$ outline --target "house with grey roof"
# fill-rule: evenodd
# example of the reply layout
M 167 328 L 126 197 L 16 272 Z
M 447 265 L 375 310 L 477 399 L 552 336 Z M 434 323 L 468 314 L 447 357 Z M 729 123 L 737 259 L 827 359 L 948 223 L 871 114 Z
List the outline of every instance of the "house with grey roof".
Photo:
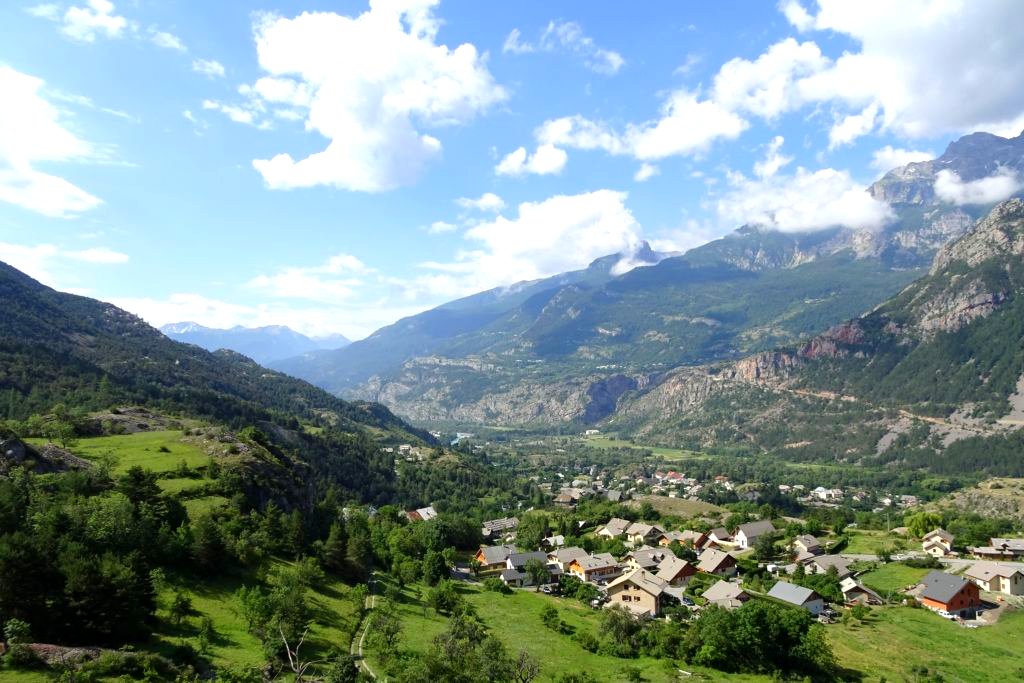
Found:
M 505 568 L 508 557 L 517 550 L 513 545 L 499 545 L 481 547 L 477 552 L 474 558 L 480 565 L 482 571 L 491 571 Z
M 547 556 L 549 563 L 557 565 L 565 572 L 573 560 L 589 557 L 589 553 L 582 548 L 576 547 L 563 547 L 550 551 Z
M 648 540 L 652 540 L 665 531 L 658 525 L 647 524 L 643 522 L 633 522 L 626 530 L 627 541 L 634 544 L 645 544 Z
M 712 548 L 710 548 L 701 553 L 697 567 L 699 572 L 721 576 L 734 576 L 737 572 L 737 562 L 732 556 L 725 552 Z
M 610 553 L 601 553 L 575 559 L 570 562 L 568 571 L 585 582 L 598 583 L 616 578 L 622 574 L 623 568 Z
M 503 538 L 513 534 L 519 523 L 518 518 L 514 517 L 503 518 L 485 521 L 483 522 L 481 531 L 482 535 L 485 539 L 496 538 Z
M 720 580 L 705 590 L 701 597 L 707 600 L 709 604 L 713 604 L 726 609 L 735 609 L 741 606 L 750 599 L 750 595 L 744 591 L 738 583 Z
M 851 576 L 841 580 L 840 585 L 845 604 L 850 605 L 858 604 L 871 605 L 880 605 L 885 602 L 877 593 L 859 582 Z
M 813 535 L 804 534 L 796 537 L 792 543 L 792 548 L 799 556 L 804 554 L 808 557 L 823 554 L 823 549 L 820 542 Z
M 784 581 L 778 581 L 769 592 L 767 596 L 806 610 L 816 617 L 824 608 L 824 599 L 811 589 Z
M 774 534 L 776 530 L 774 526 L 770 520 L 761 520 L 759 521 L 751 522 L 740 525 L 734 538 L 734 542 L 742 549 L 752 548 L 759 538 L 763 536 Z
M 510 554 L 506 561 L 506 567 L 501 574 L 502 581 L 511 586 L 522 587 L 533 585 L 533 579 L 526 570 L 526 565 L 532 561 L 539 561 L 546 567 L 547 574 L 543 583 L 549 583 L 555 580 L 562 574 L 562 569 L 556 565 L 549 564 L 547 554 L 537 551 L 531 552 Z
M 935 557 L 942 557 L 951 554 L 954 539 L 953 535 L 941 528 L 937 528 L 924 536 L 922 540 L 922 549 L 927 553 Z
M 837 573 L 837 578 L 842 579 L 852 575 L 852 571 L 850 568 L 852 561 L 841 556 L 832 554 L 834 555 L 820 555 L 811 557 L 803 562 L 807 573 L 816 574 L 827 574 L 830 568 L 834 567 Z
M 597 535 L 607 538 L 616 538 L 625 536 L 627 528 L 632 524 L 629 520 L 618 518 L 612 518 L 607 523 L 597 530 Z
M 685 586 L 689 581 L 691 577 L 697 573 L 696 566 L 685 560 L 679 558 L 673 555 L 669 555 L 662 560 L 656 567 L 656 575 L 661 579 L 674 586 Z
M 944 611 L 950 614 L 966 618 L 973 617 L 981 604 L 979 587 L 974 583 L 959 576 L 952 575 L 938 570 L 932 570 L 921 582 L 921 588 L 918 594 L 922 603 L 931 609 Z
M 980 589 L 986 591 L 1003 593 L 1007 595 L 1024 595 L 1024 567 L 985 561 L 974 564 L 964 572 L 964 576 L 970 579 L 978 585 Z
M 643 569 L 636 569 L 608 584 L 607 590 L 608 602 L 605 607 L 622 606 L 638 616 L 646 616 L 655 617 L 661 614 L 663 600 L 668 584 L 657 576 Z

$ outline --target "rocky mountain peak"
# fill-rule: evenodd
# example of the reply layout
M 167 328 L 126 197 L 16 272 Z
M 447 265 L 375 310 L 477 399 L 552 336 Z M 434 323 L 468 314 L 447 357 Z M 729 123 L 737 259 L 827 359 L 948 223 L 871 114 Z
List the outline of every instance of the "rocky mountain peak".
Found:
M 961 238 L 948 244 L 938 252 L 931 269 L 932 274 L 936 274 L 955 261 L 961 261 L 972 267 L 998 255 L 1024 255 L 1024 202 L 1017 197 L 1000 203 L 969 232 Z

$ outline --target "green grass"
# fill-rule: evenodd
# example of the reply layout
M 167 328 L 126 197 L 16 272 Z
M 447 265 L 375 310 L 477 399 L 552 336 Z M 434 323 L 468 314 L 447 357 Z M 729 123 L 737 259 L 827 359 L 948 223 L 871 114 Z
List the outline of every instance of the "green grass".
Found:
M 153 642 L 139 648 L 165 653 L 182 641 L 198 647 L 198 627 L 202 617 L 210 617 L 218 637 L 211 645 L 210 656 L 216 666 L 253 667 L 261 665 L 264 659 L 258 639 L 249 633 L 234 594 L 243 585 L 254 585 L 260 581 L 255 574 L 251 572 L 237 575 L 198 580 L 194 577 L 170 577 L 168 586 L 159 594 L 158 624 Z M 357 605 L 348 597 L 352 588 L 328 576 L 323 584 L 310 591 L 309 596 L 315 619 L 303 648 L 303 655 L 312 658 L 326 657 L 336 648 L 347 652 L 352 634 L 358 621 Z M 192 601 L 193 614 L 179 626 L 171 622 L 166 611 L 175 589 L 188 593 Z M 289 562 L 274 560 L 271 567 L 288 566 Z
M 875 554 L 880 546 L 890 545 L 898 538 L 881 530 L 867 530 L 847 529 L 842 532 L 849 538 L 849 543 L 842 552 L 853 554 Z
M 686 518 L 709 514 L 713 515 L 726 511 L 722 508 L 703 501 L 696 501 L 685 499 L 651 495 L 641 495 L 629 502 L 630 507 L 637 508 L 644 503 L 650 503 L 653 508 L 663 515 L 672 515 Z
M 199 515 L 214 509 L 225 506 L 229 503 L 228 499 L 222 496 L 216 495 L 201 498 L 191 499 L 182 502 L 190 518 L 194 519 Z
M 161 479 L 157 481 L 159 488 L 165 493 L 170 494 L 174 494 L 199 488 L 206 484 L 210 481 L 205 479 L 183 478 L 173 478 L 169 479 Z
M 919 582 L 929 571 L 928 569 L 910 567 L 896 562 L 887 563 L 858 577 L 864 584 L 885 596 L 891 592 L 899 592 L 910 586 Z
M 539 615 L 543 606 L 552 605 L 558 608 L 561 619 L 577 631 L 587 630 L 599 636 L 600 612 L 588 608 L 573 600 L 555 598 L 531 591 L 515 591 L 511 596 L 488 592 L 470 584 L 459 584 L 458 589 L 477 610 L 480 617 L 494 635 L 501 639 L 512 654 L 526 648 L 541 664 L 541 673 L 537 681 L 550 681 L 567 672 L 589 671 L 600 681 L 624 681 L 623 668 L 634 667 L 641 671 L 645 681 L 652 683 L 665 683 L 678 680 L 676 668 L 705 675 L 699 680 L 768 681 L 767 677 L 748 675 L 727 675 L 713 670 L 682 664 L 672 667 L 670 661 L 646 657 L 624 659 L 587 652 L 568 635 L 557 633 L 543 626 Z M 423 652 L 429 648 L 434 637 L 447 629 L 448 619 L 429 610 L 424 610 L 415 591 L 403 592 L 404 600 L 398 607 L 404 626 L 401 647 L 405 650 Z M 371 650 L 368 654 L 375 671 L 383 672 L 384 668 Z
M 209 461 L 210 457 L 195 445 L 182 442 L 182 431 L 161 431 L 141 432 L 133 434 L 83 438 L 68 450 L 79 456 L 91 461 L 98 462 L 108 458 L 112 461 L 114 474 L 121 474 L 136 465 L 155 472 L 163 472 L 175 470 L 183 460 L 190 467 L 205 466 Z M 41 443 L 41 440 L 33 439 L 33 443 Z M 163 447 L 167 452 L 160 451 Z
M 953 622 L 941 618 L 928 610 L 897 607 L 875 608 L 866 624 L 853 626 L 834 625 L 827 629 L 828 638 L 841 665 L 871 675 L 866 680 L 874 681 L 883 676 L 892 681 L 914 680 L 911 669 L 916 666 L 925 666 L 933 673 L 940 673 L 949 683 L 968 682 L 976 683 L 1019 680 L 1024 663 L 1024 612 L 1006 613 L 996 625 L 967 630 Z

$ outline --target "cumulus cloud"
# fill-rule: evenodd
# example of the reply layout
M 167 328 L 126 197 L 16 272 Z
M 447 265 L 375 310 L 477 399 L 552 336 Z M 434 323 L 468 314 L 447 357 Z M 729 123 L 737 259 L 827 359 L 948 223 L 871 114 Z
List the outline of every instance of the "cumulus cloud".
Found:
M 728 190 L 715 202 L 719 221 L 728 225 L 757 225 L 785 232 L 805 232 L 840 226 L 858 229 L 876 230 L 882 227 L 894 217 L 888 204 L 874 199 L 847 172 L 828 168 L 812 172 L 799 166 L 793 174 L 775 174 L 753 180 L 737 173 L 730 174 Z
M 285 267 L 271 274 L 261 274 L 251 279 L 246 285 L 252 289 L 276 298 L 314 300 L 329 303 L 352 298 L 363 283 L 362 277 L 375 272 L 359 259 L 349 254 L 337 254 L 319 266 L 307 267 Z
M 660 173 L 660 169 L 655 165 L 645 162 L 637 170 L 634 175 L 634 180 L 637 182 L 644 182 Z
M 792 157 L 786 156 L 781 153 L 781 149 L 784 142 L 784 136 L 775 136 L 767 146 L 765 158 L 759 161 L 754 164 L 754 171 L 755 175 L 761 178 L 769 178 L 773 176 L 782 168 L 787 165 L 792 161 Z
M 117 14 L 113 3 L 108 0 L 89 0 L 82 6 L 73 5 L 64 10 L 58 3 L 48 3 L 37 5 L 28 9 L 29 14 L 59 23 L 61 32 L 72 39 L 84 42 L 94 42 L 97 37 L 116 38 L 121 36 L 133 26 L 125 17 Z
M 505 207 L 505 201 L 499 196 L 491 192 L 487 192 L 475 199 L 463 197 L 457 199 L 456 204 L 463 209 L 497 213 Z
M 457 296 L 527 280 L 531 280 L 585 267 L 596 258 L 616 253 L 634 254 L 642 240 L 640 226 L 625 204 L 627 194 L 604 189 L 576 195 L 560 195 L 538 202 L 526 202 L 519 205 L 513 218 L 500 216 L 472 227 L 464 234 L 469 245 L 451 262 L 427 262 L 423 267 L 432 272 L 409 283 L 409 287 L 436 296 Z
M 910 163 L 925 161 L 934 159 L 936 155 L 932 152 L 895 148 L 890 145 L 886 145 L 873 153 L 871 164 L 872 168 L 882 174 L 886 173 L 890 170 L 904 166 Z
M 272 14 L 259 15 L 254 30 L 259 66 L 266 74 L 242 92 L 250 100 L 242 105 L 218 104 L 214 108 L 245 124 L 272 111 L 284 111 L 304 119 L 306 131 L 318 133 L 329 141 L 325 149 L 296 160 L 288 152 L 252 162 L 269 189 L 289 189 L 326 185 L 354 191 L 379 192 L 414 182 L 428 162 L 441 152 L 441 140 L 422 130 L 463 123 L 508 96 L 487 69 L 485 58 L 469 42 L 453 48 L 437 42 L 439 23 L 433 12 L 438 0 L 372 1 L 369 10 L 353 18 L 329 12 L 307 12 L 291 19 Z
M 507 155 L 496 165 L 495 171 L 498 175 L 515 176 L 520 176 L 528 174 L 544 175 L 557 174 L 562 171 L 567 161 L 567 152 L 550 144 L 541 144 L 532 154 L 528 154 L 525 147 L 520 147 Z
M 743 111 L 768 119 L 772 119 L 798 106 L 802 101 L 800 90 L 801 78 L 818 72 L 830 63 L 815 43 L 809 41 L 801 43 L 792 38 L 787 38 L 771 46 L 762 54 L 754 60 L 735 58 L 722 65 L 713 82 L 712 99 L 721 107 L 730 111 Z
M 181 52 L 186 52 L 187 48 L 179 37 L 169 32 L 157 30 L 151 30 L 150 37 L 150 41 L 155 45 L 162 48 L 169 49 Z
M 523 41 L 520 29 L 513 29 L 507 37 L 503 46 L 503 53 L 524 54 L 536 52 L 551 52 L 561 49 L 576 55 L 590 69 L 601 74 L 612 75 L 618 72 L 625 63 L 625 59 L 618 52 L 598 47 L 593 39 L 585 34 L 579 23 L 572 21 L 551 21 L 541 33 L 539 39 L 535 42 Z
M 452 232 L 457 229 L 457 225 L 444 221 L 435 221 L 428 226 L 427 231 L 430 234 L 442 234 Z
M 1019 22 L 1019 5 L 999 0 L 956 1 L 908 0 L 898 3 L 876 0 L 851 3 L 844 0 L 819 0 L 813 13 L 797 0 L 782 3 L 783 13 L 799 31 L 830 31 L 850 38 L 860 46 L 798 81 L 799 101 L 832 103 L 865 115 L 872 105 L 877 109 L 879 127 L 910 137 L 924 137 L 947 133 L 969 132 L 988 125 L 1017 120 L 1024 109 L 1024 91 L 1018 86 L 1024 79 L 1024 33 L 1005 29 Z M 847 124 L 850 133 L 869 128 L 865 118 L 858 126 L 842 118 L 837 125 Z
M 61 282 L 60 274 L 72 268 L 71 261 L 100 265 L 115 265 L 129 262 L 129 256 L 106 247 L 99 247 L 83 250 L 69 250 L 53 244 L 35 244 L 31 245 L 0 242 L 0 260 L 27 274 L 31 277 L 49 286 L 59 286 Z
M 680 90 L 669 94 L 662 106 L 659 117 L 639 124 L 629 124 L 622 130 L 615 130 L 612 126 L 577 115 L 548 120 L 535 130 L 534 135 L 538 143 L 538 154 L 543 147 L 561 152 L 566 148 L 585 150 L 601 150 L 612 155 L 626 155 L 645 162 L 656 161 L 673 156 L 697 155 L 707 151 L 716 140 L 737 138 L 749 125 L 743 118 L 725 109 L 712 100 L 700 99 L 696 94 L 686 90 Z M 514 169 L 527 162 L 525 149 L 520 148 L 504 159 L 502 163 Z M 562 155 L 561 164 L 566 162 Z
M 192 63 L 192 70 L 209 78 L 217 78 L 225 76 L 225 67 L 219 62 L 215 60 L 199 59 L 195 59 Z
M 937 173 L 934 188 L 936 195 L 942 200 L 959 205 L 976 204 L 990 204 L 1005 200 L 1024 188 L 1024 183 L 1013 170 L 1003 169 L 994 175 L 972 181 L 964 182 L 956 172 L 944 169 Z
M 41 163 L 90 160 L 98 156 L 95 148 L 61 124 L 59 110 L 42 95 L 43 81 L 0 64 L 0 91 L 5 104 L 0 109 L 0 200 L 51 217 L 70 217 L 99 206 L 101 200 L 63 178 L 40 170 L 36 166 Z

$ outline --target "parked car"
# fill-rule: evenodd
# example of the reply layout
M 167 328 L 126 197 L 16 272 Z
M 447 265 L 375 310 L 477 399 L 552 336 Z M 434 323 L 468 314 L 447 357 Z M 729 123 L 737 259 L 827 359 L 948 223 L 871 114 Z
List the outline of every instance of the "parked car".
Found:
M 691 607 L 695 605 L 694 601 L 688 597 L 683 596 L 681 599 L 681 603 L 686 606 Z

